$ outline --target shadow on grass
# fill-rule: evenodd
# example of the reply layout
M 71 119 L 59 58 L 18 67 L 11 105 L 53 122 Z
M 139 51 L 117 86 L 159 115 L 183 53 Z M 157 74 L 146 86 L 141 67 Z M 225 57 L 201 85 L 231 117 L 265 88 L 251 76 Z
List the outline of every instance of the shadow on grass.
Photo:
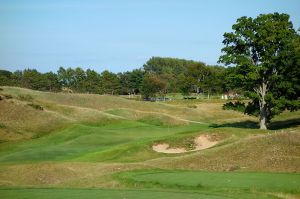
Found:
M 214 124 L 210 125 L 210 127 L 217 128 L 227 127 L 238 128 L 240 128 L 255 129 L 259 128 L 259 127 L 257 122 L 253 122 L 253 121 L 248 120 L 246 121 L 240 122 L 236 122 L 221 124 Z
M 248 120 L 246 121 L 240 122 L 236 122 L 221 124 L 214 124 L 210 125 L 210 127 L 215 128 L 229 127 L 236 128 L 240 128 L 255 129 L 259 129 L 259 124 L 260 123 Z M 268 125 L 268 129 L 272 130 L 276 130 L 288 128 L 294 127 L 300 125 L 300 117 L 298 120 L 298 118 L 296 119 L 290 119 L 282 121 L 276 121 L 272 122 Z
M 271 122 L 270 126 L 269 124 L 269 129 L 272 130 L 276 130 L 286 128 L 294 127 L 300 125 L 300 118 L 295 118 L 297 119 L 290 119 L 282 121 L 277 121 Z

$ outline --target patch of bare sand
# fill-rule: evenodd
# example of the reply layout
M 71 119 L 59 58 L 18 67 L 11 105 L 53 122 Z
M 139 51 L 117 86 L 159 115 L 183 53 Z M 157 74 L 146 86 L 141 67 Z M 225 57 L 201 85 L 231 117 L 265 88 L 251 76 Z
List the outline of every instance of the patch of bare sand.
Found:
M 165 143 L 153 145 L 152 148 L 154 151 L 162 153 L 167 153 L 171 154 L 182 153 L 193 151 L 203 150 L 211 147 L 217 144 L 219 142 L 208 135 L 201 135 L 197 137 L 196 137 L 194 141 L 195 143 L 195 148 L 192 150 L 187 150 L 184 148 L 171 148 L 170 149 L 169 144 Z
M 209 148 L 217 144 L 219 142 L 208 135 L 201 135 L 196 138 L 195 139 L 196 148 L 193 150 L 201 150 Z
M 157 144 L 152 146 L 152 149 L 157 152 L 164 153 L 182 153 L 187 152 L 187 150 L 183 148 L 169 148 L 169 144 L 165 143 L 161 144 Z

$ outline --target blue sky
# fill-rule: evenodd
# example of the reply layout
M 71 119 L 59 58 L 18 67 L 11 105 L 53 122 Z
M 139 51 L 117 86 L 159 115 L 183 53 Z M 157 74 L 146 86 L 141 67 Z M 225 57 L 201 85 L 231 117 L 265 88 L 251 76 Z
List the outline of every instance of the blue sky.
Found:
M 300 0 L 294 0 L 174 0 L 92 0 L 0 0 L 0 68 L 12 71 L 27 68 L 35 68 L 42 72 L 51 71 L 56 71 L 60 66 L 90 68 L 100 72 L 106 69 L 115 72 L 121 72 L 141 67 L 151 56 L 163 56 L 197 60 L 210 64 L 216 64 L 222 47 L 223 33 L 230 31 L 237 18 L 244 16 L 256 17 L 258 14 L 276 12 L 289 14 L 296 30 L 300 27 Z

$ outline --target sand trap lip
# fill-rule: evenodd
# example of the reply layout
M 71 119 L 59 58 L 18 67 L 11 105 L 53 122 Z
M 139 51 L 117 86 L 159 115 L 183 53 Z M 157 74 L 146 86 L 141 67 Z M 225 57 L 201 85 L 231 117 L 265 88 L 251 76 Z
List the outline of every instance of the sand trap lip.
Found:
M 191 150 L 187 150 L 184 148 L 171 148 L 170 149 L 169 144 L 165 143 L 153 145 L 152 148 L 154 151 L 162 153 L 167 153 L 171 154 L 180 153 L 203 150 L 211 147 L 217 144 L 219 142 L 217 141 L 212 141 L 210 136 L 208 135 L 201 135 L 194 139 L 194 141 L 196 146 L 195 149 Z

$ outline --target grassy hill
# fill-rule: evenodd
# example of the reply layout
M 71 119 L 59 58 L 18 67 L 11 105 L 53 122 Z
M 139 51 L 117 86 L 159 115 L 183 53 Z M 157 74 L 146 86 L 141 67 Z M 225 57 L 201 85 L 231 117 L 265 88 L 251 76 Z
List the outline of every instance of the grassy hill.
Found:
M 149 102 L 137 101 L 115 96 L 87 94 L 72 94 L 43 92 L 13 87 L 2 87 L 0 105 L 0 195 L 6 198 L 66 198 L 190 198 L 242 198 L 280 198 L 296 198 L 300 196 L 299 184 L 300 160 L 300 112 L 285 112 L 274 119 L 270 130 L 264 131 L 258 130 L 256 123 L 257 119 L 234 111 L 222 110 L 223 100 L 179 100 L 167 102 Z M 155 152 L 151 147 L 157 143 L 168 143 L 172 148 L 181 147 L 189 150 L 195 137 L 200 135 L 208 135 L 219 139 L 219 144 L 204 150 L 173 154 Z M 226 182 L 227 178 L 235 183 Z

